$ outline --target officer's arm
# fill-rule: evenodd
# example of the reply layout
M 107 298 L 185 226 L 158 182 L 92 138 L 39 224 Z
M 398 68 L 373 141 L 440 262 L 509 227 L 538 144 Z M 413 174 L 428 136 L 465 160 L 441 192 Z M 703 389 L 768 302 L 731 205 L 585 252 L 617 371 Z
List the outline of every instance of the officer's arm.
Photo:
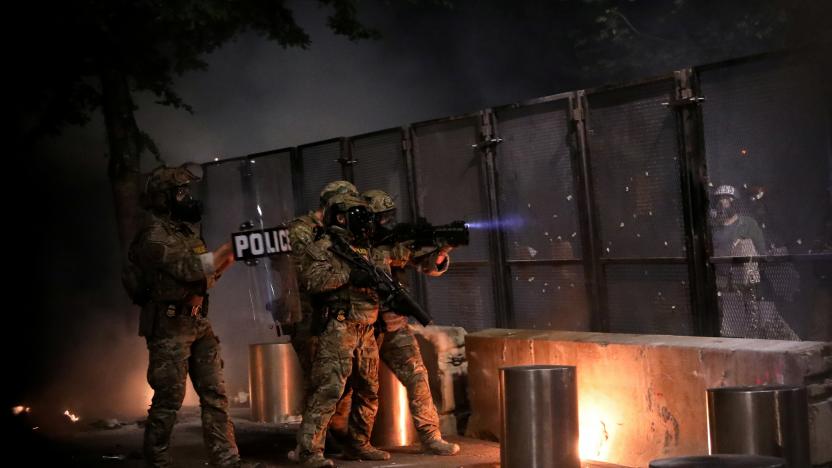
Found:
M 158 270 L 164 271 L 175 279 L 184 282 L 195 282 L 205 280 L 216 273 L 216 266 L 223 267 L 222 263 L 214 266 L 213 261 L 214 253 L 209 252 L 201 256 L 196 253 L 184 248 L 166 233 L 160 229 L 150 231 L 146 240 L 145 247 L 142 251 L 142 255 L 146 264 L 152 265 Z M 210 269 L 209 264 L 215 267 L 213 271 L 205 271 Z M 211 261 L 206 261 L 210 255 Z
M 289 224 L 289 239 L 292 252 L 292 256 L 296 261 L 300 262 L 308 246 L 311 245 L 314 240 L 314 229 L 307 224 L 299 220 L 295 220 Z
M 449 252 L 452 248 L 446 245 L 439 248 L 434 248 L 419 255 L 414 255 L 410 263 L 415 266 L 419 272 L 434 277 L 443 275 L 448 270 L 450 262 Z
M 309 245 L 306 250 L 300 272 L 301 279 L 309 292 L 314 293 L 328 292 L 342 287 L 349 282 L 350 272 L 349 266 L 335 257 L 327 248 L 331 245 L 329 239 L 322 239 Z
M 389 266 L 393 268 L 403 268 L 409 264 L 413 258 L 412 241 L 397 243 L 390 248 Z

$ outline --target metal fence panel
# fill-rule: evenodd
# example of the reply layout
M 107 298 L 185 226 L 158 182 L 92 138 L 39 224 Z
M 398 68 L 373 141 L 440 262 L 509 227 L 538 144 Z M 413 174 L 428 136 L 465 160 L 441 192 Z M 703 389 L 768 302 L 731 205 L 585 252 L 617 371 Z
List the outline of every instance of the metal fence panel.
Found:
M 402 148 L 402 134 L 400 129 L 395 129 L 387 132 L 353 138 L 351 142 L 352 146 L 352 157 L 355 162 L 353 168 L 354 181 L 360 191 L 372 189 L 379 189 L 383 190 L 392 196 L 397 206 L 397 221 L 402 222 L 408 222 L 412 220 L 410 202 L 407 166 Z
M 581 236 L 579 230 L 577 198 L 575 193 L 567 100 L 557 100 L 519 107 L 496 110 L 498 135 L 503 141 L 497 148 L 496 167 L 498 178 L 499 223 L 505 236 L 506 254 L 509 261 L 523 261 L 510 265 L 509 280 L 513 325 L 520 328 L 573 330 L 589 330 L 590 316 L 582 265 L 554 265 L 549 260 L 573 260 L 581 258 Z
M 488 221 L 488 203 L 482 179 L 482 166 L 481 155 L 471 147 L 478 142 L 479 131 L 477 119 L 473 117 L 421 125 L 413 129 L 414 163 L 418 206 L 421 214 L 433 223 L 443 223 L 458 219 L 463 219 L 472 223 Z M 451 269 L 442 277 L 426 281 L 426 295 L 429 309 L 439 324 L 462 324 L 471 331 L 493 326 L 496 322 L 494 309 L 492 267 L 487 263 L 489 259 L 489 237 L 486 229 L 473 229 L 470 245 L 456 249 L 452 253 Z
M 583 331 L 590 330 L 590 317 L 587 299 L 583 265 L 554 265 L 538 263 L 511 264 L 511 280 L 514 327 L 521 328 Z
M 673 80 L 666 79 L 588 95 L 588 139 L 594 204 L 596 208 L 606 296 L 606 310 L 610 332 L 655 333 L 689 335 L 694 333 L 685 245 L 683 208 L 676 115 L 663 104 L 673 97 Z M 679 264 L 656 264 L 655 259 L 676 258 Z M 617 259 L 614 265 L 607 259 Z
M 301 212 L 318 209 L 320 192 L 324 185 L 330 182 L 343 179 L 342 166 L 338 161 L 341 156 L 341 141 L 331 141 L 298 148 L 303 172 L 302 198 L 298 207 Z
M 563 100 L 497 112 L 499 137 L 504 141 L 497 147 L 497 162 L 500 215 L 507 246 L 507 255 L 510 260 L 576 259 L 581 257 L 581 244 L 578 224 L 577 199 L 573 185 L 573 171 L 569 140 L 568 103 Z
M 718 295 L 721 312 L 721 332 L 722 336 L 788 340 L 808 340 L 829 341 L 832 325 L 832 259 L 801 262 L 744 262 L 720 264 L 716 265 L 719 289 Z
M 468 331 L 475 331 L 495 327 L 496 321 L 493 311 L 494 304 L 491 269 L 488 265 L 452 264 L 448 272 L 437 278 L 428 277 L 425 282 L 428 310 L 433 316 L 437 324 L 463 327 Z
M 754 60 L 703 69 L 699 74 L 704 101 L 703 108 L 704 131 L 711 202 L 710 233 L 714 255 L 721 257 L 767 255 L 815 254 L 832 251 L 832 140 L 830 136 L 832 106 L 828 87 L 814 57 L 803 54 L 764 57 Z M 807 264 L 750 262 L 743 265 L 718 264 L 716 268 L 722 331 L 725 336 L 795 339 L 808 337 L 815 324 L 829 316 L 828 308 L 824 313 L 814 305 L 832 295 L 828 281 L 812 273 L 829 267 Z M 716 189 L 729 184 L 734 190 L 734 199 L 718 200 Z M 832 340 L 832 330 L 827 326 L 819 339 Z
M 588 139 L 594 196 L 598 212 L 602 257 L 685 257 L 680 174 L 675 115 L 662 104 L 673 96 L 673 81 L 663 80 L 658 82 L 589 95 Z
M 474 330 L 496 325 L 496 296 L 503 297 L 502 280 L 508 282 L 514 326 L 559 329 L 588 329 L 590 314 L 585 284 L 582 241 L 598 239 L 601 273 L 598 302 L 613 332 L 688 334 L 694 333 L 688 255 L 685 248 L 684 206 L 700 206 L 683 197 L 677 113 L 663 104 L 672 100 L 675 80 L 666 78 L 623 87 L 587 91 L 586 132 L 590 196 L 586 206 L 579 206 L 584 187 L 575 187 L 568 104 L 562 100 L 541 100 L 532 104 L 500 108 L 494 113 L 497 135 L 504 140 L 494 151 L 498 219 L 491 219 L 489 195 L 483 153 L 473 148 L 480 140 L 480 116 L 470 116 L 417 124 L 412 129 L 412 167 L 408 167 L 399 129 L 358 136 L 350 140 L 354 179 L 360 189 L 379 188 L 391 193 L 399 206 L 399 222 L 421 214 L 437 225 L 463 218 L 472 228 L 470 245 L 453 251 L 451 270 L 441 278 L 426 279 L 424 296 L 438 323 L 459 325 Z M 724 183 L 735 186 L 737 212 L 753 220 L 763 234 L 759 247 L 712 245 L 719 257 L 713 259 L 724 336 L 832 340 L 830 270 L 832 246 L 832 94 L 812 60 L 779 55 L 697 69 L 695 83 L 701 83 L 704 142 L 711 190 Z M 320 187 L 343 176 L 341 139 L 299 147 L 300 174 L 295 174 L 299 187 L 293 192 L 288 154 L 208 165 L 205 234 L 211 247 L 221 242 L 247 218 L 268 227 L 290 219 L 295 208 L 316 209 Z M 280 277 L 263 282 L 257 269 L 234 268 L 223 279 L 223 290 L 212 297 L 212 309 L 234 311 L 228 317 L 254 316 L 272 300 L 257 285 L 281 283 Z M 492 229 L 500 229 L 505 248 L 506 272 L 495 272 Z M 252 323 L 218 317 L 218 326 L 233 330 L 228 339 L 246 341 L 247 334 L 235 331 Z M 709 232 L 699 233 L 722 242 L 726 232 L 714 215 Z M 597 233 L 581 233 L 579 219 L 596 225 Z M 765 254 L 772 258 L 730 259 Z
M 688 278 L 688 270 L 686 265 L 607 265 L 605 271 L 607 282 L 607 299 L 609 306 L 610 331 L 617 333 L 636 333 L 690 335 L 694 334 L 692 314 L 690 308 L 690 296 Z

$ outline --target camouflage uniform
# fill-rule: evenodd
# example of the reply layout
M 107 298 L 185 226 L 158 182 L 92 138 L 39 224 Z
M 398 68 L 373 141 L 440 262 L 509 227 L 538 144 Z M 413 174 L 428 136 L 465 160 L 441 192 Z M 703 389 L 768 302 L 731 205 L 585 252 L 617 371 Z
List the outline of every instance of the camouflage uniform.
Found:
M 318 212 L 312 211 L 294 218 L 289 224 L 289 237 L 292 250 L 291 257 L 300 279 L 302 260 L 308 246 L 312 244 L 315 239 L 317 230 L 325 228 L 317 216 L 322 211 L 329 199 L 338 194 L 358 195 L 356 187 L 348 181 L 339 180 L 328 183 L 322 189 L 320 193 L 320 207 Z M 292 336 L 292 343 L 300 361 L 305 376 L 308 376 L 311 368 L 311 360 L 315 352 L 316 337 L 312 336 L 311 332 L 312 306 L 310 297 L 300 280 L 298 285 L 301 305 L 301 320 L 295 324 Z
M 424 365 L 418 343 L 405 317 L 390 310 L 382 310 L 383 332 L 381 338 L 380 357 L 406 388 L 413 421 L 422 442 L 427 443 L 441 438 L 439 427 L 439 416 L 434 404 L 429 385 L 427 371 Z M 411 259 L 409 250 L 400 244 L 392 247 L 384 246 L 374 249 L 374 263 L 391 272 L 391 267 L 400 269 L 409 264 L 414 265 L 422 272 L 431 276 L 439 276 L 448 269 L 448 260 L 437 266 L 435 254 L 428 254 L 419 261 Z
M 331 232 L 307 247 L 301 266 L 301 281 L 305 289 L 316 296 L 316 301 L 331 318 L 318 338 L 318 345 L 310 376 L 310 390 L 298 435 L 299 455 L 301 460 L 321 460 L 325 433 L 336 406 L 345 389 L 347 379 L 351 377 L 353 394 L 349 422 L 350 448 L 359 453 L 390 456 L 372 448 L 369 441 L 377 408 L 378 372 L 378 349 L 375 339 L 373 326 L 378 316 L 378 295 L 373 289 L 355 287 L 349 283 L 351 267 L 328 250 L 333 242 L 330 236 L 337 235 L 347 240 L 350 233 L 337 227 L 330 227 Z M 353 247 L 355 251 L 370 259 L 370 250 Z
M 431 394 L 427 372 L 422 359 L 419 346 L 405 316 L 400 315 L 391 310 L 381 309 L 383 332 L 380 338 L 380 357 L 406 388 L 412 419 L 422 442 L 431 452 L 444 455 L 452 455 L 458 452 L 459 446 L 443 441 L 439 427 L 439 417 Z M 429 276 L 439 276 L 445 273 L 449 266 L 449 258 L 437 264 L 440 248 L 426 248 L 414 253 L 406 243 L 400 243 L 393 246 L 382 245 L 373 249 L 373 262 L 395 276 L 403 276 L 405 266 L 413 266 L 419 271 Z M 395 205 L 389 195 L 379 190 L 370 190 L 362 194 L 373 213 L 385 213 L 395 209 Z
M 212 256 L 193 225 L 172 220 L 169 216 L 156 214 L 137 235 L 130 248 L 130 260 L 141 269 L 149 287 L 150 300 L 142 306 L 139 335 L 146 338 L 149 353 L 148 382 L 154 392 L 144 433 L 144 452 L 147 463 L 152 466 L 168 466 L 172 463 L 169 448 L 172 429 L 185 395 L 186 379 L 189 374 L 200 400 L 204 441 L 210 452 L 210 463 L 220 466 L 237 466 L 240 462 L 232 422 L 228 414 L 228 404 L 222 370 L 219 341 L 207 319 L 207 289 L 217 280 L 205 261 Z
M 312 305 L 309 294 L 299 281 L 299 291 L 301 306 L 301 320 L 294 325 L 294 332 L 292 336 L 292 344 L 297 354 L 305 376 L 308 376 L 311 369 L 311 360 L 315 353 L 317 338 L 311 334 Z M 323 225 L 316 219 L 314 211 L 293 219 L 289 225 L 289 237 L 292 250 L 292 259 L 299 277 L 302 257 L 304 256 L 307 247 L 314 241 L 316 229 L 322 229 Z
M 304 392 L 307 396 L 310 392 L 310 376 L 312 365 L 312 361 L 316 353 L 318 341 L 318 337 L 312 334 L 312 329 L 313 308 L 310 296 L 303 283 L 299 281 L 299 292 L 301 307 L 301 320 L 294 324 L 294 331 L 292 335 L 292 344 L 298 356 L 304 375 Z M 292 259 L 300 279 L 302 260 L 308 246 L 314 242 L 317 233 L 325 227 L 316 215 L 321 212 L 310 211 L 306 214 L 297 217 L 289 223 L 289 236 L 292 249 Z M 340 180 L 328 183 L 321 189 L 320 196 L 321 211 L 333 196 L 345 194 L 355 196 L 359 195 L 355 186 L 347 181 Z M 347 434 L 347 420 L 351 403 L 349 389 L 345 396 L 338 404 L 335 416 L 330 427 L 337 437 L 344 439 Z

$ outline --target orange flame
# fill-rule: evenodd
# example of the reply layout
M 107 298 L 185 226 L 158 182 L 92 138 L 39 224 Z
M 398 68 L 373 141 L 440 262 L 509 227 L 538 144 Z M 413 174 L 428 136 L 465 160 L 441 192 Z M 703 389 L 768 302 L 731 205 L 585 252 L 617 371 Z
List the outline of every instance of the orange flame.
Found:
M 12 413 L 15 415 L 19 415 L 23 413 L 30 413 L 32 408 L 20 405 L 12 407 Z
M 69 418 L 71 422 L 73 422 L 74 423 L 79 421 L 80 419 L 81 418 L 77 416 L 68 410 L 66 410 L 63 414 Z
M 582 460 L 606 461 L 611 458 L 612 443 L 615 438 L 616 425 L 612 423 L 618 415 L 612 402 L 600 399 L 583 396 L 580 401 L 580 423 L 579 452 Z

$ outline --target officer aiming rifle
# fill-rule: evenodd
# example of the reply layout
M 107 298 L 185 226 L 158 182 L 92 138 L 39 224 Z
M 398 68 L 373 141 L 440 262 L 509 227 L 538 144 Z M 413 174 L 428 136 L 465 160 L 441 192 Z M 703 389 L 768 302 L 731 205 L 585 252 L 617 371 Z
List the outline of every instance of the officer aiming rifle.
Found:
M 432 323 L 432 318 L 429 313 L 422 308 L 399 282 L 394 280 L 388 273 L 376 267 L 368 260 L 354 251 L 338 236 L 332 236 L 333 242 L 330 250 L 352 267 L 360 270 L 371 279 L 382 301 L 382 306 L 401 314 L 411 316 L 425 327 Z

